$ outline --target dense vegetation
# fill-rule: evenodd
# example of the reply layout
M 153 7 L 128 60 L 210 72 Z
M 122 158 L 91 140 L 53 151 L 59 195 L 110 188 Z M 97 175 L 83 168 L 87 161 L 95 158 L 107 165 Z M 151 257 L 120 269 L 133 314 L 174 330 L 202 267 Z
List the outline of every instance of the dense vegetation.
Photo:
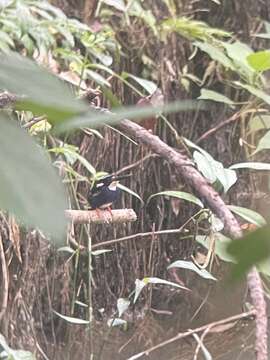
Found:
M 237 279 L 249 271 L 254 264 L 262 275 L 266 289 L 270 271 L 268 262 L 270 251 L 268 236 L 269 170 L 268 156 L 270 127 L 268 73 L 270 69 L 270 51 L 266 50 L 270 35 L 270 25 L 266 9 L 260 4 L 256 17 L 248 19 L 249 30 L 241 27 L 253 10 L 244 7 L 238 24 L 228 21 L 234 5 L 237 15 L 240 10 L 234 1 L 229 1 L 231 7 L 216 0 L 207 5 L 208 13 L 219 11 L 219 16 L 207 19 L 200 4 L 179 3 L 172 1 L 98 1 L 90 19 L 85 12 L 80 20 L 65 16 L 63 11 L 46 1 L 18 0 L 4 2 L 0 7 L 0 89 L 1 120 L 0 147 L 1 168 L 0 183 L 1 230 L 0 235 L 1 280 L 2 286 L 0 317 L 0 345 L 5 357 L 20 358 L 26 355 L 11 348 L 24 348 L 41 358 L 63 358 L 74 353 L 81 358 L 90 349 L 91 356 L 100 358 L 113 327 L 136 323 L 162 304 L 169 308 L 172 288 L 175 295 L 184 293 L 194 276 L 202 278 L 200 285 L 190 289 L 198 293 L 223 277 L 217 259 L 233 264 L 232 278 Z M 134 209 L 139 218 L 134 224 L 66 224 L 65 209 L 89 209 L 87 198 L 95 180 L 111 172 L 118 174 L 130 172 L 132 176 L 121 187 L 124 193 L 117 207 Z M 201 174 L 223 199 L 248 233 L 243 240 L 233 240 L 225 219 L 220 219 L 208 199 L 201 196 L 193 179 L 181 178 L 173 163 L 162 157 L 162 144 L 168 145 Z M 142 128 L 162 139 L 160 153 L 144 146 L 139 137 L 135 139 L 122 122 L 125 118 L 137 120 Z M 144 326 L 139 344 L 151 344 L 152 337 Z M 102 327 L 102 334 L 95 336 L 98 326 Z M 74 10 L 71 3 L 68 13 Z M 85 351 L 78 355 L 81 346 Z

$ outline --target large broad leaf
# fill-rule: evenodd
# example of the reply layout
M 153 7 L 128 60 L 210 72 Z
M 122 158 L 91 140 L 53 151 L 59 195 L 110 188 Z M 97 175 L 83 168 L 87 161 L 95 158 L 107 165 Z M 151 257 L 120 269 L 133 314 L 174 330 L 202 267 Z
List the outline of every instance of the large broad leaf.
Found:
M 229 190 L 232 185 L 234 185 L 237 180 L 236 172 L 233 170 L 224 168 L 222 163 L 217 161 L 211 157 L 212 156 L 204 151 L 199 152 L 195 151 L 193 155 L 194 160 L 198 168 L 207 179 L 213 184 L 218 178 L 223 187 L 225 192 Z
M 228 208 L 233 212 L 247 221 L 257 226 L 263 226 L 267 223 L 266 222 L 262 215 L 261 215 L 255 211 L 247 208 L 232 205 L 228 205 Z
M 149 117 L 151 115 L 159 115 L 161 111 L 164 113 L 169 113 L 181 111 L 193 110 L 198 107 L 198 102 L 192 101 L 178 101 L 167 105 L 154 107 L 152 106 L 141 106 L 143 107 L 134 106 L 118 108 L 112 113 L 106 110 L 102 111 L 96 110 L 98 111 L 93 110 L 65 121 L 55 127 L 55 131 L 59 133 L 60 132 L 67 131 L 75 128 L 88 127 L 88 126 L 92 128 L 99 127 L 105 124 L 114 124 L 118 123 L 122 120 L 127 119 L 141 119 Z M 200 105 L 200 109 L 204 109 L 202 105 Z
M 27 97 L 21 100 L 17 106 L 20 109 L 27 109 L 36 114 L 46 114 L 52 123 L 58 122 L 76 114 L 86 111 L 87 107 L 84 103 L 76 100 L 67 86 L 54 76 L 36 64 L 31 60 L 14 53 L 10 53 L 7 55 L 2 54 L 0 57 L 0 87 L 18 95 L 23 95 Z
M 202 202 L 198 198 L 191 194 L 186 192 L 179 191 L 175 191 L 167 190 L 169 191 L 165 191 L 161 192 L 151 195 L 148 199 L 149 202 L 153 197 L 162 195 L 165 196 L 173 197 L 188 201 L 193 203 L 203 208 L 204 206 Z
M 175 267 L 180 268 L 191 270 L 195 272 L 200 276 L 206 279 L 217 280 L 214 276 L 209 273 L 206 269 L 201 269 L 196 266 L 193 262 L 181 260 L 179 260 L 174 262 L 168 266 L 168 269 Z
M 230 166 L 230 169 L 245 169 L 262 170 L 270 170 L 270 163 L 256 162 L 243 162 L 245 163 L 241 163 L 235 164 Z
M 234 71 L 236 70 L 236 69 L 231 60 L 225 55 L 223 51 L 216 47 L 208 43 L 200 42 L 196 41 L 198 42 L 194 42 L 194 45 L 198 47 L 201 50 L 206 53 L 214 60 L 221 64 L 226 68 L 228 68 Z
M 228 247 L 228 253 L 232 255 L 237 261 L 232 270 L 232 278 L 237 279 L 241 277 L 254 265 L 261 263 L 265 260 L 270 257 L 270 226 L 265 226 L 263 227 L 251 232 L 242 238 L 231 242 Z
M 270 69 L 270 51 L 268 50 L 263 50 L 265 51 L 260 51 L 249 55 L 248 57 L 247 55 L 247 60 L 250 66 L 255 70 L 259 72 L 261 71 L 265 71 Z
M 221 102 L 221 103 L 229 105 L 232 109 L 233 108 L 235 107 L 235 103 L 232 100 L 225 96 L 224 95 L 212 90 L 202 88 L 200 96 L 199 95 L 198 99 L 205 100 L 209 100 L 217 102 Z
M 234 63 L 238 73 L 240 73 L 245 76 L 245 78 L 251 79 L 254 73 L 254 69 L 250 66 L 247 60 L 247 56 L 248 56 L 253 53 L 253 50 L 247 45 L 246 44 L 239 41 L 237 41 L 233 43 L 224 42 L 222 43 L 227 52 L 228 56 L 232 59 L 233 63 Z
M 0 116 L 0 161 L 1 165 L 0 170 L 0 208 L 7 210 L 13 213 L 22 221 L 26 224 L 37 227 L 56 238 L 60 239 L 64 235 L 65 225 L 64 211 L 67 207 L 64 190 L 59 178 L 50 163 L 48 158 L 40 147 L 19 127 L 15 121 Z

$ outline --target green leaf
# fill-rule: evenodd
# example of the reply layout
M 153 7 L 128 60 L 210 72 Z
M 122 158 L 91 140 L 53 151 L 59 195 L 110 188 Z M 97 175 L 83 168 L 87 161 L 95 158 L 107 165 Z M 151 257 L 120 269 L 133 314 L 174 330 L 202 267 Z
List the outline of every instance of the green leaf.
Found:
M 116 186 L 120 189 L 135 197 L 140 200 L 141 203 L 144 204 L 144 202 L 140 196 L 136 193 L 127 187 L 122 184 L 121 185 L 120 183 Z
M 60 180 L 44 152 L 12 119 L 7 119 L 2 115 L 0 118 L 0 161 L 1 165 L 0 170 L 0 207 L 13 213 L 22 221 L 27 225 L 39 227 L 44 232 L 59 240 L 64 236 L 66 222 L 64 212 L 67 207 L 66 195 Z
M 54 313 L 61 318 L 70 323 L 80 325 L 84 325 L 89 324 L 89 321 L 78 318 L 68 316 L 64 315 L 63 315 L 59 313 L 54 310 L 53 311 Z
M 180 268 L 191 270 L 195 272 L 202 277 L 206 279 L 217 280 L 214 276 L 210 274 L 207 270 L 203 269 L 199 269 L 195 264 L 189 261 L 179 260 L 174 262 L 168 266 L 168 269 L 173 268 L 175 267 Z
M 270 51 L 268 50 L 262 50 L 264 51 L 259 51 L 255 53 L 251 54 L 247 56 L 247 60 L 250 66 L 255 70 L 259 72 L 269 70 L 270 68 Z
M 202 202 L 198 198 L 191 194 L 186 192 L 178 191 L 166 190 L 168 191 L 163 191 L 152 195 L 149 197 L 147 201 L 149 202 L 153 197 L 162 195 L 167 196 L 174 197 L 191 202 L 203 208 L 204 206 Z
M 210 154 L 209 154 L 204 151 L 201 153 L 195 151 L 193 156 L 198 168 L 207 179 L 213 184 L 217 178 L 223 186 L 225 193 L 234 185 L 237 180 L 236 172 L 233 170 L 224 168 L 222 163 L 219 162 L 212 158 Z
M 228 68 L 234 71 L 236 70 L 236 69 L 231 60 L 227 57 L 223 51 L 216 47 L 210 44 L 202 42 L 197 42 L 193 42 L 194 46 L 196 46 L 202 51 L 206 53 L 210 56 L 210 58 L 216 61 L 222 65 L 226 68 Z
M 255 151 L 253 154 L 253 155 L 257 153 L 262 150 L 269 149 L 270 149 L 270 131 L 267 131 L 265 135 L 261 138 Z
M 222 42 L 222 44 L 226 50 L 226 51 L 228 55 L 232 60 L 235 65 L 236 70 L 249 79 L 251 79 L 253 75 L 254 71 L 254 70 L 249 64 L 247 60 L 248 56 L 253 53 L 253 50 L 247 45 L 246 44 L 239 41 L 237 41 L 231 44 L 227 42 Z
M 110 125 L 118 123 L 122 120 L 127 119 L 142 119 L 151 115 L 159 115 L 161 111 L 165 113 L 171 113 L 181 111 L 193 110 L 198 107 L 198 102 L 190 101 L 179 101 L 163 106 L 159 106 L 155 107 L 151 106 L 141 106 L 143 107 L 134 106 L 118 108 L 112 113 L 106 110 L 102 111 L 96 111 L 92 110 L 80 116 L 73 117 L 73 118 L 65 121 L 55 126 L 55 132 L 59 133 L 60 132 L 67 131 L 76 128 L 86 127 L 88 126 L 92 128 L 99 127 L 105 124 L 110 124 Z
M 245 163 L 241 163 L 235 164 L 230 166 L 230 169 L 245 169 L 262 170 L 270 170 L 270 163 L 258 162 L 243 162 Z
M 266 222 L 262 215 L 261 215 L 255 211 L 247 208 L 232 205 L 228 205 L 228 208 L 233 212 L 244 219 L 250 223 L 254 224 L 259 227 L 263 226 L 267 223 Z
M 235 108 L 235 104 L 232 100 L 225 96 L 215 91 L 210 90 L 202 88 L 201 91 L 201 95 L 197 99 L 210 100 L 217 102 L 221 102 L 221 103 L 229 105 L 231 108 Z
M 11 52 L 7 55 L 2 54 L 0 57 L 0 87 L 18 95 L 24 95 L 28 98 L 20 100 L 18 107 L 20 109 L 29 110 L 36 114 L 47 114 L 51 123 L 55 124 L 55 123 L 86 110 L 87 106 L 82 102 L 75 99 L 73 94 L 69 91 L 68 87 L 53 75 L 37 65 L 31 60 Z
M 215 254 L 222 260 L 228 262 L 236 262 L 235 258 L 228 253 L 227 249 L 228 245 L 233 241 L 231 239 L 225 236 L 221 233 L 215 233 L 211 236 L 214 236 L 215 240 Z M 198 235 L 195 238 L 195 240 L 207 249 L 211 248 L 210 247 L 211 241 L 212 240 L 210 236 Z
M 269 239 L 270 233 L 270 226 L 265 226 L 258 229 L 247 234 L 247 235 L 240 239 L 235 240 L 230 243 L 228 247 L 228 253 L 232 255 L 237 261 L 232 270 L 232 279 L 236 280 L 244 276 L 249 269 L 254 265 L 261 263 L 265 260 L 270 256 L 270 243 Z
M 84 157 L 77 153 L 77 148 L 71 145 L 65 144 L 64 143 L 62 147 L 56 147 L 49 150 L 51 152 L 58 154 L 63 154 L 70 162 L 71 158 L 73 163 L 75 161 L 77 160 L 88 170 L 90 174 L 94 175 L 96 174 L 96 170 L 95 169 Z
M 263 91 L 253 86 L 241 83 L 242 82 L 235 81 L 234 84 L 243 88 L 250 92 L 253 95 L 261 99 L 269 105 L 270 105 L 270 95 L 269 95 Z
M 123 72 L 122 75 L 125 79 L 126 78 L 128 77 L 133 79 L 134 80 L 146 90 L 149 94 L 153 94 L 157 89 L 157 85 L 153 82 L 139 77 L 133 75 L 129 73 Z
M 249 132 L 251 133 L 256 132 L 260 130 L 270 129 L 270 116 L 268 115 L 259 115 L 251 118 L 249 122 Z

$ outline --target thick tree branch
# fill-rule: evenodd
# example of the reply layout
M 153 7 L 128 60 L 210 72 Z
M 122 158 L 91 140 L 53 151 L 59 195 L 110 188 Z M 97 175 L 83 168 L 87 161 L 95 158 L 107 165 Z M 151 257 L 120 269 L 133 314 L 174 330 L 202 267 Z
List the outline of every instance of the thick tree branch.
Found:
M 82 224 L 93 223 L 97 224 L 116 223 L 121 223 L 132 222 L 137 220 L 137 216 L 133 209 L 122 209 L 118 210 L 112 210 L 111 213 L 107 210 L 97 210 L 99 211 L 93 210 L 88 211 L 80 210 L 66 210 L 65 213 L 66 217 L 75 224 Z

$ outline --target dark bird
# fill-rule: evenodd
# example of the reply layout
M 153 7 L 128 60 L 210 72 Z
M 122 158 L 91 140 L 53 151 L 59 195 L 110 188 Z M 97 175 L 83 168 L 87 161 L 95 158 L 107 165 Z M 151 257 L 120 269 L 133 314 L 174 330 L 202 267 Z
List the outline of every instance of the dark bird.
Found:
M 111 212 L 111 205 L 119 199 L 121 191 L 117 186 L 120 180 L 131 176 L 130 174 L 128 175 L 117 176 L 113 175 L 108 175 L 99 179 L 95 181 L 94 185 L 90 191 L 89 198 L 88 196 L 88 201 L 92 209 L 107 209 Z

